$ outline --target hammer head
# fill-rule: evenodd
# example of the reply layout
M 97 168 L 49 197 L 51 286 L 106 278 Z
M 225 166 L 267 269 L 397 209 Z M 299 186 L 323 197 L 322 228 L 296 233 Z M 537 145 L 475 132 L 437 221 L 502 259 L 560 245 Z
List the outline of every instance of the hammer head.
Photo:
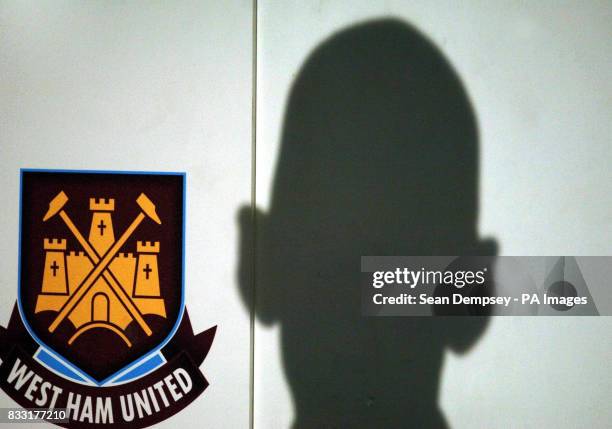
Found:
M 49 208 L 44 217 L 42 221 L 46 221 L 62 210 L 63 206 L 65 205 L 68 200 L 67 195 L 62 191 L 49 202 Z
M 144 214 L 145 214 L 154 221 L 158 224 L 161 224 L 161 221 L 156 213 L 156 208 L 152 201 L 143 193 L 141 193 L 136 201 L 142 210 Z

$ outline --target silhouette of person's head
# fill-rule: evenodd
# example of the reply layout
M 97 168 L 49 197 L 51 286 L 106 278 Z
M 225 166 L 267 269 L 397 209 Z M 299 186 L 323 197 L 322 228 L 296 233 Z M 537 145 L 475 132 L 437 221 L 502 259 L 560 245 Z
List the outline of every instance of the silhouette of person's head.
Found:
M 254 312 L 262 323 L 280 323 L 282 335 L 282 357 L 296 407 L 296 427 L 445 427 L 444 419 L 436 406 L 440 367 L 445 347 L 463 351 L 474 342 L 486 325 L 483 318 L 369 318 L 361 315 L 360 257 L 368 255 L 488 255 L 495 252 L 495 244 L 477 238 L 478 139 L 475 116 L 458 76 L 433 44 L 407 24 L 391 19 L 363 23 L 336 34 L 312 52 L 296 79 L 289 98 L 269 213 L 256 212 L 256 287 Z M 248 294 L 250 257 L 251 211 L 244 209 L 241 218 L 243 253 L 240 271 L 243 293 Z

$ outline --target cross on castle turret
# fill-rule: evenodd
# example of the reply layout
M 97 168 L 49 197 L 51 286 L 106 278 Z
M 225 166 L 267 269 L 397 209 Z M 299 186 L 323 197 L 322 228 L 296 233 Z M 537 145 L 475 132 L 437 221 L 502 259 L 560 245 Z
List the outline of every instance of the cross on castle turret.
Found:
M 160 242 L 147 242 L 137 241 L 137 247 L 138 259 L 135 290 L 133 295 L 143 297 L 155 297 L 160 296 L 160 291 L 157 259 L 157 255 L 160 250 Z
M 45 269 L 43 273 L 43 279 L 42 288 L 45 293 L 67 293 L 66 275 L 65 254 L 67 242 L 65 239 L 50 239 L 44 238 L 43 245 L 45 252 Z
M 90 198 L 89 203 L 90 209 L 93 213 L 89 237 L 89 241 L 98 254 L 99 255 L 104 255 L 114 242 L 114 234 L 111 214 L 114 210 L 115 203 L 115 199 L 100 199 Z

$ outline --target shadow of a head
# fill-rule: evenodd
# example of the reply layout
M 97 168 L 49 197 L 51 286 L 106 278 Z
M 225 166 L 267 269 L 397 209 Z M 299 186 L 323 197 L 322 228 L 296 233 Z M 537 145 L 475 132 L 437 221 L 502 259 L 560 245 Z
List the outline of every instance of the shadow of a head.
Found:
M 478 240 L 476 229 L 477 213 L 478 141 L 475 117 L 458 75 L 431 42 L 407 24 L 391 19 L 364 23 L 342 31 L 324 42 L 312 53 L 296 78 L 288 103 L 269 213 L 256 212 L 256 314 L 263 323 L 280 323 L 282 334 L 282 352 L 286 375 L 294 397 L 297 427 L 446 427 L 437 405 L 440 368 L 445 347 L 463 351 L 473 343 L 485 327 L 485 318 L 368 318 L 361 316 L 360 257 L 367 255 L 487 255 L 495 253 L 495 243 Z M 251 212 L 244 208 L 240 217 L 243 251 L 240 274 L 243 293 L 248 294 L 252 231 Z

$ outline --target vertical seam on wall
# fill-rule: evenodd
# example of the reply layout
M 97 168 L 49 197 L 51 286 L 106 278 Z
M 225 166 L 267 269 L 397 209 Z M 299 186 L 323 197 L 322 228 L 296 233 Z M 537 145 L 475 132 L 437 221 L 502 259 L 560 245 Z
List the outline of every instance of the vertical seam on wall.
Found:
M 252 291 L 251 295 L 250 336 L 249 403 L 249 428 L 254 429 L 254 389 L 255 339 L 256 283 L 256 232 L 257 228 L 256 217 L 256 151 L 257 125 L 256 121 L 257 117 L 257 39 L 258 35 L 257 30 L 258 13 L 257 0 L 253 0 L 252 19 L 252 113 L 251 119 L 252 123 L 251 156 L 251 229 L 252 238 L 251 261 L 251 283 Z

